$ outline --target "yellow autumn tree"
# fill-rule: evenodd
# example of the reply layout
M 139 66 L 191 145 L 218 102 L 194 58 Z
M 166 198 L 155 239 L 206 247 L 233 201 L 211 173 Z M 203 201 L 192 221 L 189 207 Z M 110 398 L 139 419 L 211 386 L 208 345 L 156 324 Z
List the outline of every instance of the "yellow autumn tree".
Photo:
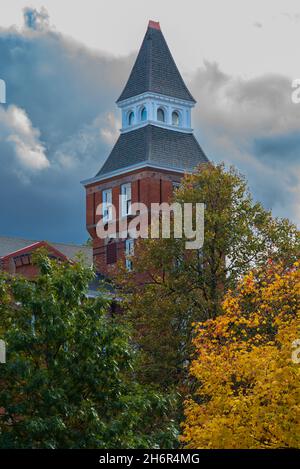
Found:
M 195 326 L 195 356 L 190 368 L 190 374 L 195 383 L 195 392 L 185 403 L 185 421 L 182 425 L 182 433 L 181 440 L 185 448 L 193 449 L 208 448 L 300 448 L 300 354 L 295 347 L 299 347 L 300 331 L 300 275 L 299 262 L 293 268 L 285 272 L 281 266 L 268 265 L 263 271 L 252 272 L 243 279 L 235 293 L 229 292 L 223 304 L 224 315 Z

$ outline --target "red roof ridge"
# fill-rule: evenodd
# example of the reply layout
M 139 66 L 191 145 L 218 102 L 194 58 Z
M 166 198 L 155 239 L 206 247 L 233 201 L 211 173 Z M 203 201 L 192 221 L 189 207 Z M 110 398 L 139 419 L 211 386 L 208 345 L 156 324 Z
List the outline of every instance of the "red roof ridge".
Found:
M 148 27 L 154 29 L 161 30 L 160 25 L 160 23 L 152 20 L 149 20 L 149 22 Z
M 37 245 L 41 245 L 42 242 L 40 241 L 36 241 L 38 242 L 35 242 L 22 248 L 16 250 L 9 253 L 4 256 L 1 257 L 3 260 L 17 254 L 22 254 L 23 251 L 27 251 L 30 248 L 37 247 Z
M 38 241 L 34 243 L 33 243 L 15 251 L 9 253 L 4 256 L 1 257 L 2 262 L 3 261 L 11 257 L 13 257 L 21 255 L 26 253 L 32 249 L 35 249 L 39 247 L 51 248 L 49 249 L 60 257 L 65 260 L 67 260 L 67 258 L 62 252 L 57 249 L 51 244 L 45 241 Z

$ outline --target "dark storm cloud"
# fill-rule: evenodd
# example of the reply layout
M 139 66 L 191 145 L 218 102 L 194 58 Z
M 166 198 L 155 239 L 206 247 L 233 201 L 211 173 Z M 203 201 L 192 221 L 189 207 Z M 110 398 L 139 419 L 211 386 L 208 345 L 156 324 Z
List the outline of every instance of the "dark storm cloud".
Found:
M 216 64 L 206 62 L 202 68 L 198 70 L 192 84 L 192 90 L 198 102 L 195 115 L 197 133 L 207 153 L 216 161 L 224 161 L 228 164 L 234 164 L 246 175 L 255 198 L 261 201 L 277 215 L 290 218 L 300 225 L 300 106 L 293 103 L 291 98 L 292 90 L 292 79 L 278 75 L 267 75 L 246 80 L 238 77 L 232 77 L 221 72 Z
M 0 106 L 0 157 L 1 161 L 0 180 L 1 191 L 0 208 L 1 214 L 0 233 L 65 241 L 78 241 L 86 239 L 84 209 L 85 205 L 84 192 L 79 181 L 94 175 L 98 170 L 116 136 L 118 122 L 114 113 L 114 102 L 123 84 L 123 79 L 129 72 L 129 59 L 118 59 L 94 52 L 50 29 L 47 13 L 26 8 L 25 13 L 25 25 L 23 30 L 9 29 L 0 29 L 0 77 L 5 80 L 7 87 L 7 106 Z
M 116 58 L 93 51 L 51 29 L 47 12 L 26 8 L 24 30 L 0 29 L 0 77 L 7 83 L 7 106 L 0 105 L 0 185 L 1 189 L 0 208 L 0 233 L 38 239 L 82 242 L 88 237 L 85 229 L 85 195 L 79 181 L 95 175 L 116 139 L 119 125 L 118 112 L 114 104 L 128 76 L 134 57 Z M 255 196 L 280 215 L 300 221 L 300 175 L 299 162 L 300 106 L 291 103 L 291 80 L 282 76 L 273 75 L 246 80 L 229 76 L 219 70 L 218 65 L 207 63 L 198 71 L 189 85 L 198 102 L 194 115 L 194 124 L 200 142 L 212 160 L 235 164 L 248 177 Z
M 273 137 L 263 137 L 253 140 L 253 149 L 255 154 L 259 157 L 266 160 L 270 163 L 276 161 L 280 162 L 285 166 L 287 158 L 291 162 L 295 163 L 299 162 L 300 156 L 300 133 L 295 133 L 280 135 L 276 135 Z

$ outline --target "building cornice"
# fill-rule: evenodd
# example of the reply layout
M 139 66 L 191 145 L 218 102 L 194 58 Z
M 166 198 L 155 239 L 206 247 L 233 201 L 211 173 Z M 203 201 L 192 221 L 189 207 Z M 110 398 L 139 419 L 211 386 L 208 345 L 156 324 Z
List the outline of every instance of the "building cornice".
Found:
M 153 99 L 157 100 L 164 101 L 167 103 L 177 104 L 185 106 L 192 108 L 195 106 L 195 102 L 193 102 L 181 99 L 157 93 L 150 92 L 146 92 L 126 99 L 116 103 L 120 109 L 121 108 L 126 107 L 141 101 L 145 99 Z
M 133 131 L 146 126 L 148 125 L 152 125 L 158 127 L 163 128 L 177 132 L 184 133 L 193 133 L 194 129 L 190 128 L 175 127 L 174 125 L 171 125 L 165 122 L 163 122 L 152 120 L 145 120 L 147 121 L 140 122 L 129 127 L 124 128 L 120 129 L 120 133 L 122 134 Z
M 190 171 L 187 171 L 183 168 L 179 168 L 167 167 L 155 164 L 148 161 L 143 162 L 136 165 L 132 165 L 118 170 L 109 172 L 102 175 L 96 176 L 95 177 L 80 181 L 83 186 L 86 187 L 91 184 L 93 184 L 117 176 L 123 175 L 129 172 L 136 171 L 134 170 L 148 168 L 163 170 L 170 172 L 173 172 L 181 174 L 190 173 Z

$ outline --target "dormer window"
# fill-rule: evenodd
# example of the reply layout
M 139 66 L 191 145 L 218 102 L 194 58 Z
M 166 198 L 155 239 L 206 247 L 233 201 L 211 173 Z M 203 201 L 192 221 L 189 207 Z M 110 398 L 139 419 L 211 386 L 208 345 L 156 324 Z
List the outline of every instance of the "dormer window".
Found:
M 132 111 L 130 111 L 128 115 L 128 124 L 129 126 L 133 125 L 134 121 L 134 112 Z
M 165 122 L 165 113 L 163 109 L 162 108 L 158 108 L 157 113 L 157 120 L 161 122 Z
M 180 122 L 180 117 L 178 112 L 177 111 L 173 111 L 172 114 L 172 125 L 177 126 L 179 126 Z
M 141 111 L 141 121 L 146 121 L 147 119 L 147 110 L 145 106 L 144 106 Z

